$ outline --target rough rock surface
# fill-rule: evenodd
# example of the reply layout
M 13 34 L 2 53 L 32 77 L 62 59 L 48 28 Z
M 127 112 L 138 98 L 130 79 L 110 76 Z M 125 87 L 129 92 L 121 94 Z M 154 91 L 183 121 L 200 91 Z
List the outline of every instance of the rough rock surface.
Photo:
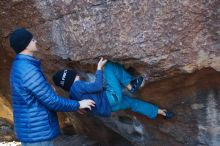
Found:
M 13 125 L 5 119 L 0 117 L 0 141 L 13 141 L 15 139 L 15 135 L 13 129 Z
M 161 0 L 136 0 L 138 1 L 130 0 L 121 1 L 115 0 L 88 0 L 84 1 L 62 0 L 47 0 L 43 1 L 35 0 L 13 0 L 9 2 L 4 0 L 0 2 L 1 12 L 0 17 L 1 35 L 3 38 L 8 36 L 9 32 L 14 28 L 20 26 L 30 28 L 36 36 L 42 49 L 47 51 L 42 51 L 42 53 L 52 54 L 73 60 L 89 63 L 99 56 L 105 56 L 111 59 L 121 61 L 125 63 L 140 64 L 145 67 L 143 73 L 153 75 L 165 72 L 169 70 L 174 70 L 190 72 L 205 67 L 211 67 L 219 71 L 220 53 L 220 31 L 219 12 L 220 2 L 217 0 L 200 0 L 196 1 L 184 0 L 167 1 Z
M 122 134 L 122 135 L 136 144 L 133 140 L 135 136 L 140 138 L 144 137 L 141 145 L 204 145 L 217 146 L 220 142 L 220 123 L 219 119 L 220 91 L 220 45 L 220 1 L 218 0 L 141 0 L 68 0 L 0 0 L 0 99 L 0 116 L 12 121 L 10 102 L 9 77 L 9 72 L 14 53 L 9 49 L 8 38 L 10 31 L 17 27 L 25 27 L 32 31 L 37 41 L 41 52 L 37 55 L 42 59 L 43 67 L 50 82 L 53 72 L 61 68 L 68 67 L 74 67 L 88 71 L 94 71 L 98 57 L 103 56 L 109 59 L 125 64 L 130 68 L 132 73 L 139 73 L 148 78 L 148 84 L 136 95 L 144 100 L 152 102 L 162 107 L 171 109 L 176 112 L 176 119 L 169 121 L 165 121 L 160 117 L 153 121 L 134 113 L 126 112 L 126 113 L 137 117 L 137 120 L 141 122 L 145 130 L 144 134 L 139 130 L 135 129 L 133 124 L 123 133 L 123 127 L 128 127 L 127 125 L 121 126 L 122 129 L 114 127 L 110 128 Z M 81 117 L 77 115 L 60 114 L 61 127 L 67 132 L 75 131 L 85 133 L 97 141 L 101 139 L 106 139 L 105 143 L 114 138 L 117 134 L 109 134 L 109 130 L 101 124 L 99 120 L 86 117 Z M 121 119 L 128 119 L 118 115 L 113 118 L 113 125 L 119 123 Z M 94 135 L 94 124 L 97 128 L 101 126 L 103 131 L 100 135 Z M 65 129 L 67 124 L 73 124 L 73 128 Z M 63 91 L 58 90 L 60 94 L 67 96 Z M 72 121 L 66 123 L 65 119 L 72 119 Z

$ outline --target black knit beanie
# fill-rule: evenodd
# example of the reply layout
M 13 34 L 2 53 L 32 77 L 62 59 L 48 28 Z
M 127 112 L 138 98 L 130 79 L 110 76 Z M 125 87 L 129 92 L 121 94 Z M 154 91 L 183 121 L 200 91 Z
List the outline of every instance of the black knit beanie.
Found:
M 17 54 L 24 50 L 29 44 L 33 37 L 32 33 L 28 31 L 24 28 L 19 28 L 17 29 L 12 32 L 11 31 L 10 38 L 10 44 L 12 48 L 13 48 L 16 53 Z
M 74 81 L 77 74 L 78 73 L 74 70 L 70 70 L 66 69 L 67 70 L 61 70 L 57 72 L 53 75 L 53 81 L 55 84 L 56 85 L 60 87 L 69 92 L 70 89 Z

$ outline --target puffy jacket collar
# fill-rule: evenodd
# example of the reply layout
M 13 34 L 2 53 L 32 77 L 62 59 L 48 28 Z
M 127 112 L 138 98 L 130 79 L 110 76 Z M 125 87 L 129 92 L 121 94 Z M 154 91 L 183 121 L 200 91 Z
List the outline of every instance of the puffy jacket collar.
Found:
M 40 60 L 32 56 L 23 54 L 17 54 L 16 56 L 16 60 L 26 60 L 36 65 L 40 66 Z

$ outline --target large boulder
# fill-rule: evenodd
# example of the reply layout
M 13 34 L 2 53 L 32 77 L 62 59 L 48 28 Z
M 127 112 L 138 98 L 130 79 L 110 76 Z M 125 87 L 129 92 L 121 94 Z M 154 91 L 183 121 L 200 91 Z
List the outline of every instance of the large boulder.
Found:
M 136 96 L 142 99 L 156 104 L 164 108 L 168 108 L 172 110 L 176 113 L 176 118 L 170 121 L 165 121 L 160 117 L 153 121 L 134 113 L 126 112 L 121 115 L 117 113 L 114 117 L 105 121 L 87 116 L 83 117 L 73 114 L 60 114 L 61 129 L 67 132 L 75 131 L 84 133 L 91 137 L 96 141 L 106 139 L 105 144 L 110 139 L 117 141 L 117 134 L 109 131 L 108 127 L 136 145 L 207 145 L 216 146 L 220 143 L 219 130 L 220 80 L 219 76 L 220 66 L 220 3 L 218 0 L 177 0 L 173 1 L 165 0 L 126 0 L 122 1 L 116 0 L 37 0 L 0 0 L 0 89 L 1 107 L 0 115 L 12 122 L 11 108 L 10 104 L 9 73 L 11 64 L 15 55 L 9 46 L 8 37 L 11 31 L 17 27 L 26 27 L 34 33 L 34 37 L 37 39 L 40 50 L 37 55 L 42 61 L 43 68 L 49 81 L 51 82 L 52 73 L 59 69 L 67 67 L 74 67 L 86 71 L 95 71 L 97 61 L 99 57 L 103 56 L 109 59 L 126 65 L 130 70 L 132 74 L 140 74 L 144 76 L 147 84 Z M 94 127 L 102 129 L 102 133 L 94 135 Z M 69 95 L 58 89 L 59 94 L 66 96 Z M 72 124 L 72 128 L 66 126 Z M 131 118 L 126 118 L 128 114 Z

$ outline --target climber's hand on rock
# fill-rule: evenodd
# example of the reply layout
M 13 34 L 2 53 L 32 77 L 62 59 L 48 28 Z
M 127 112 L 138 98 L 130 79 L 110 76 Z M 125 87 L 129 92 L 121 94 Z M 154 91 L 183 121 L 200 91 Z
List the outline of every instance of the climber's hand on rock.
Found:
M 100 61 L 99 61 L 97 66 L 97 70 L 101 70 L 107 61 L 105 58 L 103 61 L 103 57 L 101 57 Z

